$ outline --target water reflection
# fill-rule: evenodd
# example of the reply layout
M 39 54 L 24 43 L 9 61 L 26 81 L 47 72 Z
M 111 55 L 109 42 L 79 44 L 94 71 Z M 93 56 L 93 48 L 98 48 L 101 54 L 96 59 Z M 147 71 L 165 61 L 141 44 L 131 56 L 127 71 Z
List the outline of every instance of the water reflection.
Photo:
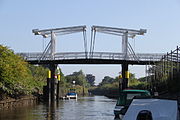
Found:
M 96 96 L 92 97 L 81 97 L 76 100 L 63 100 L 56 103 L 48 104 L 40 104 L 35 106 L 20 108 L 16 108 L 4 111 L 0 110 L 0 120 L 114 120 L 114 116 L 113 111 L 115 104 L 116 100 L 107 98 L 102 96 Z
M 46 115 L 47 120 L 55 120 L 56 116 L 54 115 L 56 114 L 55 111 L 57 107 L 56 106 L 57 103 L 53 102 L 54 103 L 49 104 L 51 103 L 47 104 L 46 108 L 47 110 L 46 114 L 47 112 L 47 117 Z
M 32 111 L 33 106 L 30 106 L 25 108 L 23 107 L 16 108 L 6 109 L 0 110 L 0 120 L 33 120 L 33 118 L 32 114 L 28 114 L 33 112 Z

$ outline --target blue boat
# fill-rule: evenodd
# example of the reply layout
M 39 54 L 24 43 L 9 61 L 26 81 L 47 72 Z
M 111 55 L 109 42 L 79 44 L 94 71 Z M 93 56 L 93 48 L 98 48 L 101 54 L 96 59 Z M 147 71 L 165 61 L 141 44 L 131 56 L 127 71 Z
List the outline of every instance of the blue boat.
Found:
M 70 90 L 66 95 L 68 98 L 73 99 L 77 99 L 77 92 L 76 94 L 75 89 L 70 89 Z

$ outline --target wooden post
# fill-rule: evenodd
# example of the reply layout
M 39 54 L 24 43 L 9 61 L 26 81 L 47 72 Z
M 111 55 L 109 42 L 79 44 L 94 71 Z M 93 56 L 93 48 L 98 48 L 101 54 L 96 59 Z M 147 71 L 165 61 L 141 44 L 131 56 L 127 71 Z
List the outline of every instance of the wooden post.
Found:
M 60 80 L 60 74 L 58 74 L 57 77 L 58 82 L 57 87 L 57 101 L 60 97 L 60 82 L 61 78 Z
M 48 98 L 49 103 L 51 100 L 51 71 L 49 69 L 48 73 L 47 82 L 47 86 Z
M 177 57 L 176 61 L 177 65 L 176 63 L 177 69 L 177 74 L 179 71 L 179 57 L 178 59 L 179 55 L 178 56 L 179 52 L 179 47 L 177 45 Z
M 128 81 L 129 75 L 128 68 L 128 64 L 127 63 L 123 63 L 122 66 L 122 90 L 126 89 L 127 87 L 128 89 Z
M 171 49 L 171 55 L 170 53 L 171 57 L 171 61 L 170 59 L 171 63 L 171 80 L 173 80 L 173 60 L 172 56 L 173 58 L 173 53 Z

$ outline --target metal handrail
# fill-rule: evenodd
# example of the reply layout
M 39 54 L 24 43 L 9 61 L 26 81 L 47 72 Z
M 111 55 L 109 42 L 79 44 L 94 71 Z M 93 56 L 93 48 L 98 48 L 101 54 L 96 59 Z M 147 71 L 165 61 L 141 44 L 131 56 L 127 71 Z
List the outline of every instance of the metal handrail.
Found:
M 94 51 L 93 56 L 89 56 L 91 55 L 89 53 L 81 52 L 65 52 L 61 53 L 57 53 L 55 54 L 55 58 L 53 59 L 58 60 L 75 59 L 102 59 L 119 60 L 124 60 L 124 58 L 123 53 L 104 52 L 95 52 Z M 160 53 L 136 53 L 136 55 L 139 59 L 141 61 L 160 61 L 160 60 L 164 54 Z M 35 53 L 16 53 L 21 56 L 26 60 L 28 61 L 29 60 L 39 60 L 39 59 L 42 55 L 44 53 L 37 52 Z M 128 60 L 136 61 L 131 54 L 129 54 Z M 50 54 L 45 56 L 47 57 L 42 60 L 50 60 L 51 58 Z

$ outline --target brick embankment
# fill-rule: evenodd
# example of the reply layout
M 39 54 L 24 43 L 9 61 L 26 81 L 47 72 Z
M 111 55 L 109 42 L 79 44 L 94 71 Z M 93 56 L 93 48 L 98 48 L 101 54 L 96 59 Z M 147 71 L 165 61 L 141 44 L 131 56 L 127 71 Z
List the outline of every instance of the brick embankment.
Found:
M 15 107 L 26 106 L 36 104 L 38 102 L 38 98 L 34 96 L 27 96 L 17 99 L 9 98 L 5 100 L 0 101 L 0 109 L 9 108 Z

